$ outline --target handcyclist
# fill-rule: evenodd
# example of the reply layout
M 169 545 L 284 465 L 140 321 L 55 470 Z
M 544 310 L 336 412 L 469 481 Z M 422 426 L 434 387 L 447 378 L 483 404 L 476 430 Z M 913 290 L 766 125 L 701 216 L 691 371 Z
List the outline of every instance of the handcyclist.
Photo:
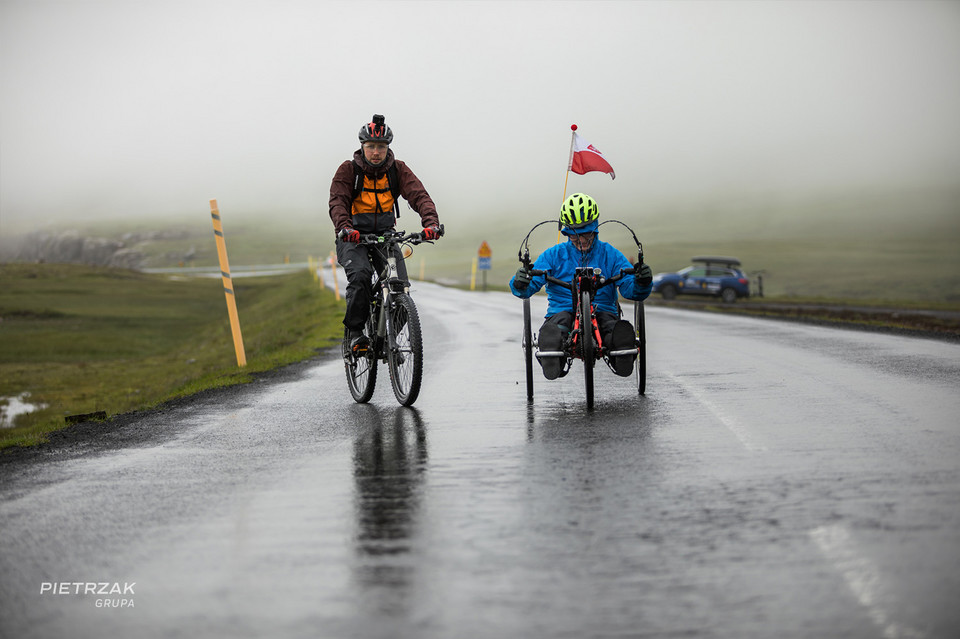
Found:
M 600 268 L 603 278 L 615 277 L 623 269 L 633 268 L 623 253 L 609 244 L 598 239 L 599 211 L 597 204 L 589 195 L 577 193 L 564 200 L 560 214 L 561 231 L 568 239 L 542 252 L 532 267 L 564 281 L 572 281 L 576 267 Z M 574 323 L 572 290 L 552 283 L 547 283 L 544 275 L 534 276 L 522 265 L 509 283 L 514 296 L 528 299 L 546 284 L 548 301 L 546 319 L 539 332 L 538 344 L 541 351 L 561 351 L 563 343 Z M 610 351 L 631 349 L 635 344 L 635 334 L 630 322 L 620 319 L 616 291 L 612 285 L 600 289 L 596 294 L 594 302 L 601 338 Z M 631 277 L 625 277 L 615 285 L 622 297 L 642 302 L 651 292 L 652 274 L 650 267 L 645 264 Z M 565 358 L 556 356 L 540 356 L 540 362 L 546 379 L 555 379 L 564 374 Z M 610 357 L 615 371 L 620 376 L 630 376 L 636 354 Z
M 336 247 L 338 263 L 344 268 L 348 283 L 346 288 L 345 337 L 352 349 L 364 346 L 366 340 L 362 331 L 369 314 L 372 276 L 384 267 L 387 257 L 373 250 L 373 265 L 366 248 L 358 245 L 362 234 L 379 234 L 393 229 L 399 216 L 399 198 L 403 197 L 422 220 L 424 239 L 435 240 L 440 236 L 439 220 L 435 204 L 419 179 L 405 163 L 396 159 L 389 146 L 393 139 L 393 132 L 385 123 L 384 116 L 375 114 L 359 131 L 360 148 L 354 154 L 352 160 L 344 161 L 336 171 L 330 187 L 329 214 L 337 234 Z M 398 275 L 403 281 L 408 278 L 402 254 L 396 249 Z

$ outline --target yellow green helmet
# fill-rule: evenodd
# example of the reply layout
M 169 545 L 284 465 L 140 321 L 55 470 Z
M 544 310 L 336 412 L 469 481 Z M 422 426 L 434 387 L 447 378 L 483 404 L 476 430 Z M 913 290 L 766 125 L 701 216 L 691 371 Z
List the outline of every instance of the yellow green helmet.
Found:
M 575 193 L 565 200 L 561 208 L 560 217 L 560 221 L 562 225 L 571 229 L 579 229 L 596 222 L 599 218 L 599 213 L 598 206 L 594 199 L 588 195 L 580 193 Z

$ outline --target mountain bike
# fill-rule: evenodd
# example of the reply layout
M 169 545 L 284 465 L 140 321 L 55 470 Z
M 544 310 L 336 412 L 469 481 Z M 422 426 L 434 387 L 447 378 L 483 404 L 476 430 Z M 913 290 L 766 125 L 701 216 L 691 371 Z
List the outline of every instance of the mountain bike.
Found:
M 574 324 L 566 338 L 560 351 L 540 351 L 539 346 L 533 337 L 530 303 L 529 298 L 523 300 L 523 315 L 524 325 L 521 343 L 524 352 L 527 396 L 529 402 L 533 400 L 533 357 L 565 357 L 563 375 L 569 370 L 574 359 L 583 360 L 584 384 L 587 407 L 594 408 L 594 365 L 602 359 L 614 371 L 611 357 L 636 355 L 635 377 L 639 395 L 645 394 L 646 376 L 646 344 L 644 307 L 642 301 L 634 301 L 634 318 L 635 346 L 629 349 L 612 351 L 603 343 L 593 302 L 596 292 L 605 287 L 619 282 L 623 277 L 634 274 L 643 264 L 643 248 L 633 231 L 625 224 L 616 220 L 608 220 L 600 224 L 613 223 L 620 224 L 629 230 L 638 249 L 637 260 L 634 268 L 621 270 L 616 276 L 604 278 L 600 270 L 592 267 L 577 267 L 571 281 L 561 280 L 543 271 L 532 269 L 528 246 L 530 234 L 541 224 L 557 222 L 551 220 L 534 226 L 522 243 L 518 258 L 532 276 L 544 275 L 547 282 L 571 289 L 572 293 Z
M 387 231 L 381 234 L 362 234 L 358 243 L 369 251 L 378 251 L 386 266 L 374 277 L 369 316 L 363 331 L 366 343 L 352 349 L 346 330 L 342 350 L 347 380 L 351 394 L 357 403 L 367 403 L 372 397 L 376 386 L 378 363 L 388 364 L 391 383 L 395 397 L 401 405 L 412 406 L 419 394 L 422 380 L 423 350 L 420 322 L 417 309 L 409 292 L 410 283 L 398 277 L 396 254 L 400 247 L 432 242 L 424 239 L 422 233 L 406 233 L 402 231 Z M 439 235 L 443 235 L 442 224 Z

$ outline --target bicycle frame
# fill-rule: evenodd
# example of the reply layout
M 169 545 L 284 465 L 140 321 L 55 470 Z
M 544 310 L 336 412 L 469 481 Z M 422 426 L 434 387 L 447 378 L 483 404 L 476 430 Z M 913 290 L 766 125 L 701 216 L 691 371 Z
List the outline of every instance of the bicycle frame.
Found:
M 601 277 L 600 270 L 588 267 L 580 267 L 576 269 L 573 281 L 570 286 L 573 296 L 573 305 L 574 325 L 570 334 L 573 357 L 584 360 L 581 336 L 584 330 L 590 330 L 598 347 L 594 352 L 595 359 L 601 359 L 603 346 L 593 301 L 595 293 L 601 287 L 619 280 L 620 278 L 601 283 Z M 587 329 L 581 327 L 581 318 L 580 307 L 582 303 L 582 292 L 588 292 L 590 305 L 589 312 L 591 326 Z
M 591 267 L 577 267 L 572 281 L 568 282 L 552 276 L 542 271 L 530 269 L 532 276 L 545 275 L 546 281 L 570 289 L 573 297 L 572 311 L 574 316 L 574 323 L 568 337 L 569 342 L 563 351 L 539 351 L 536 356 L 565 356 L 569 359 L 583 359 L 583 351 L 580 337 L 584 331 L 581 321 L 582 294 L 586 292 L 589 296 L 589 306 L 590 330 L 598 347 L 595 351 L 595 360 L 599 360 L 606 356 L 636 353 L 636 349 L 621 351 L 605 352 L 593 301 L 597 291 L 606 286 L 614 284 L 627 274 L 631 274 L 633 270 L 625 270 L 616 276 L 608 279 L 603 279 L 599 270 Z
M 389 310 L 391 306 L 393 297 L 399 293 L 409 293 L 409 282 L 399 279 L 397 264 L 397 259 L 392 250 L 394 242 L 389 242 L 387 248 L 387 264 L 373 285 L 374 291 L 378 291 L 379 303 L 374 310 L 377 314 L 376 344 L 380 347 L 375 352 L 377 357 L 386 363 L 389 350 L 397 347 L 396 343 L 386 343 L 387 348 L 382 348 L 383 344 L 388 340 L 392 334 L 388 326 L 391 321 Z
M 381 236 L 373 235 L 362 236 L 360 244 L 366 245 L 369 251 L 378 250 L 381 246 L 385 249 L 386 265 L 376 278 L 372 285 L 374 303 L 371 311 L 376 320 L 376 331 L 373 346 L 375 356 L 386 363 L 389 351 L 398 347 L 393 343 L 388 343 L 391 333 L 389 324 L 391 320 L 389 311 L 394 297 L 401 293 L 409 293 L 409 282 L 399 279 L 397 259 L 392 249 L 408 241 L 418 238 L 420 234 L 411 234 L 406 236 L 401 233 Z

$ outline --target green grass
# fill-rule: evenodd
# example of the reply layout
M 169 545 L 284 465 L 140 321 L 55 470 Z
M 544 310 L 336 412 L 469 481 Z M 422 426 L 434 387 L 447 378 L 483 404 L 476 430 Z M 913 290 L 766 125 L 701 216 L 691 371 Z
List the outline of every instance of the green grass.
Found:
M 18 417 L 14 427 L 0 430 L 0 447 L 41 442 L 47 432 L 63 427 L 65 416 L 103 411 L 110 415 L 155 406 L 164 401 L 205 389 L 249 381 L 252 374 L 307 358 L 341 338 L 343 303 L 335 301 L 332 292 L 321 290 L 306 271 L 283 276 L 233 280 L 248 366 L 238 368 L 220 279 L 191 279 L 149 275 L 132 271 L 71 265 L 13 265 L 0 265 L 0 398 L 30 392 L 30 401 L 47 407 Z

